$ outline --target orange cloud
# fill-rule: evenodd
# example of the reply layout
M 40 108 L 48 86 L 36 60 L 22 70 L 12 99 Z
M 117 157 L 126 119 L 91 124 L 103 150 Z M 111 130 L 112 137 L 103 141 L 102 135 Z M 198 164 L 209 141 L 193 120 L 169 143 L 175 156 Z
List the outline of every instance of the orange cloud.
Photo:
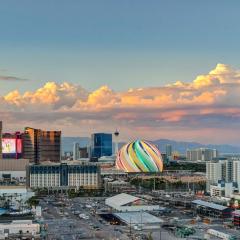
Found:
M 239 94 L 240 92 L 240 72 L 231 68 L 230 66 L 222 64 L 217 64 L 217 66 L 207 74 L 198 76 L 190 83 L 177 81 L 176 83 L 163 86 L 147 88 L 131 89 L 121 92 L 115 92 L 107 86 L 103 86 L 91 92 L 89 92 L 80 86 L 65 82 L 66 83 L 60 84 L 53 82 L 49 82 L 35 91 L 28 91 L 22 94 L 17 90 L 10 92 L 4 96 L 0 97 L 0 110 L 5 119 L 10 119 L 8 124 L 16 122 L 22 123 L 27 122 L 30 124 L 37 120 L 39 125 L 44 122 L 50 125 L 68 127 L 79 123 L 91 125 L 93 128 L 105 125 L 110 128 L 116 128 L 116 126 L 128 126 L 135 129 L 159 129 L 159 126 L 165 129 L 171 126 L 177 129 L 200 127 L 207 128 L 214 126 L 214 124 L 221 127 L 225 126 L 227 121 L 232 121 L 234 127 L 239 122 L 240 114 Z

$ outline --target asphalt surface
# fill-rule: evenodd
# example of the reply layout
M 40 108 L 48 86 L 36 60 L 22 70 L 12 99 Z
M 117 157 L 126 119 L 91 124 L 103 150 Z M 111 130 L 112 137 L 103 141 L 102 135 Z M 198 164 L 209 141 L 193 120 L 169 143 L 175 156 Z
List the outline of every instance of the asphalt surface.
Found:
M 62 198 L 61 201 L 63 204 L 59 204 L 58 203 L 56 207 L 56 201 L 48 201 L 48 199 L 44 199 L 39 203 L 42 207 L 43 211 L 43 221 L 47 226 L 47 230 L 46 239 L 58 240 L 87 239 L 103 239 L 110 240 L 119 239 L 125 240 L 129 239 L 128 235 L 128 228 L 125 226 L 117 226 L 111 225 L 101 219 L 98 215 L 94 213 L 97 207 L 104 206 L 103 204 L 95 204 L 98 206 L 94 206 L 96 200 L 88 200 L 88 198 L 76 198 L 72 200 L 66 198 Z M 87 219 L 83 219 L 79 217 L 79 214 L 84 214 Z

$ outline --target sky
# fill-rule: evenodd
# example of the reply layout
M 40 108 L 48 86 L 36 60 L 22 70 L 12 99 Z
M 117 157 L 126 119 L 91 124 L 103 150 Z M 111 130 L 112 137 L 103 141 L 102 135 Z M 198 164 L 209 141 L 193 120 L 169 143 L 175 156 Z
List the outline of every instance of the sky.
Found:
M 121 139 L 125 140 L 138 138 L 151 139 L 164 138 L 212 143 L 226 143 L 240 145 L 236 130 L 239 126 L 240 61 L 239 56 L 240 28 L 239 1 L 209 0 L 196 1 L 188 0 L 149 0 L 123 0 L 119 1 L 109 0 L 50 0 L 35 1 L 29 0 L 1 1 L 0 15 L 0 116 L 4 123 L 4 131 L 14 131 L 29 126 L 62 130 L 65 136 L 89 136 L 90 132 L 114 131 L 117 127 L 120 131 Z

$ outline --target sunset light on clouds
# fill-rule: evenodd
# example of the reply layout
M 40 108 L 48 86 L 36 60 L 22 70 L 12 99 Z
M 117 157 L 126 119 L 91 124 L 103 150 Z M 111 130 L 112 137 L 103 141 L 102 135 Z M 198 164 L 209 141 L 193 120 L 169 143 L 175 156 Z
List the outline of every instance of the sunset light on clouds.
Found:
M 206 132 L 213 132 L 215 133 L 211 136 L 215 142 L 233 142 L 238 137 L 234 134 L 236 127 L 240 127 L 240 106 L 239 102 L 240 82 L 240 71 L 232 68 L 231 66 L 223 64 L 218 64 L 208 73 L 197 76 L 192 82 L 182 82 L 178 81 L 164 86 L 130 89 L 126 91 L 115 91 L 106 86 L 102 86 L 93 91 L 88 91 L 79 85 L 66 82 L 61 84 L 54 82 L 48 82 L 40 88 L 33 91 L 26 91 L 22 94 L 17 90 L 12 91 L 1 97 L 0 111 L 6 128 L 14 130 L 18 127 L 25 126 L 39 126 L 54 129 L 61 128 L 66 135 L 74 136 L 87 135 L 96 130 L 101 129 L 105 131 L 113 131 L 116 127 L 121 129 L 123 139 L 130 138 L 137 136 L 154 139 L 175 136 L 176 139 L 182 139 L 183 134 L 189 140 L 209 141 Z

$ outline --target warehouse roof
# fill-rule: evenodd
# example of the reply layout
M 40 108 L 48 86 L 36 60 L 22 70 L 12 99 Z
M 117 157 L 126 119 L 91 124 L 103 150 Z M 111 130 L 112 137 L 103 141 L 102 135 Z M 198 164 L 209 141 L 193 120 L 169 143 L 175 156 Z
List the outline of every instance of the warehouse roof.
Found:
M 119 206 L 123 206 L 130 203 L 134 202 L 138 200 L 140 200 L 140 198 L 124 193 L 122 193 L 117 195 L 116 195 L 107 199 L 108 202 L 113 202 Z
M 196 200 L 192 201 L 192 203 L 206 207 L 213 208 L 211 209 L 222 210 L 220 211 L 227 209 L 228 209 L 228 207 L 221 205 L 205 201 L 201 200 Z
M 127 224 L 159 224 L 163 222 L 163 220 L 150 214 L 146 212 L 122 212 L 120 213 L 114 213 L 115 216 L 119 218 L 119 219 Z

